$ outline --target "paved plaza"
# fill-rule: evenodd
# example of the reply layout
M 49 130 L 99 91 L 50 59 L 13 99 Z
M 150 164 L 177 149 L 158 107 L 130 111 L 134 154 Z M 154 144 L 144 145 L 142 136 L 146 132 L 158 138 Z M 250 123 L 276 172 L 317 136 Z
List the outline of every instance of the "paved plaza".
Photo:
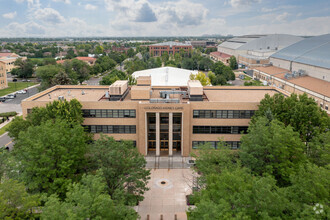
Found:
M 179 220 L 183 220 L 187 219 L 186 212 L 187 208 L 186 201 L 186 195 L 191 194 L 192 189 L 193 177 L 193 169 L 152 169 L 151 174 L 148 186 L 151 189 L 145 193 L 145 199 L 141 202 L 137 208 L 137 210 L 142 220 L 148 219 L 148 214 L 150 220 L 161 220 L 159 219 L 168 220 L 175 219 Z

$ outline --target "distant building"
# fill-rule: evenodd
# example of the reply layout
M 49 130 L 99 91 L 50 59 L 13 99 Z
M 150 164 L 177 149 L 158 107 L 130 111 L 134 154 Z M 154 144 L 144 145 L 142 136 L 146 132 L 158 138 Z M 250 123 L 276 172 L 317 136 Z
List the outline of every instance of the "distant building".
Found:
M 211 52 L 210 54 L 210 58 L 214 61 L 216 62 L 219 61 L 223 62 L 225 65 L 229 65 L 229 60 L 231 56 L 231 55 L 219 52 L 220 51 L 214 51 L 216 52 Z
M 112 46 L 112 51 L 115 52 L 123 53 L 127 53 L 127 52 L 130 48 L 125 47 L 121 46 L 120 47 Z
M 7 78 L 6 67 L 6 63 L 0 61 L 0 89 L 3 89 L 8 87 Z
M 238 61 L 239 68 L 240 67 L 250 66 L 248 67 L 259 66 L 269 63 L 269 57 L 276 52 L 299 41 L 303 40 L 303 38 L 291 35 L 281 34 L 271 34 L 269 35 L 245 35 L 240 37 L 236 37 L 228 40 L 219 45 L 218 46 L 218 52 L 224 53 L 235 56 Z
M 175 53 L 179 53 L 181 49 L 182 50 L 187 53 L 191 53 L 192 49 L 192 45 L 187 43 L 171 42 L 162 42 L 164 43 L 152 44 L 154 45 L 149 45 L 149 51 L 151 56 L 160 56 L 164 53 L 166 52 L 170 55 L 174 55 Z
M 196 71 L 184 69 L 172 67 L 163 67 L 159 68 L 156 68 L 139 71 L 133 72 L 132 76 L 137 79 L 138 77 L 145 76 L 151 76 L 151 86 L 186 86 L 191 74 L 195 75 L 199 72 L 197 71 Z
M 94 65 L 97 59 L 92 57 L 77 57 L 74 59 L 77 59 L 85 62 L 92 66 Z
M 216 44 L 216 42 L 212 41 L 190 41 L 191 45 L 195 48 L 196 47 L 214 47 Z
M 10 73 L 15 66 L 15 63 L 16 59 L 20 58 L 25 61 L 26 57 L 22 57 L 14 53 L 8 52 L 5 53 L 0 53 L 0 89 L 2 89 L 8 87 L 7 78 L 7 73 Z
M 325 35 L 317 36 L 305 39 L 283 49 L 277 52 L 270 56 L 270 61 L 274 66 L 278 67 L 283 68 L 293 73 L 302 70 L 308 75 L 325 81 L 330 82 L 330 33 Z M 328 89 L 330 92 L 330 85 Z

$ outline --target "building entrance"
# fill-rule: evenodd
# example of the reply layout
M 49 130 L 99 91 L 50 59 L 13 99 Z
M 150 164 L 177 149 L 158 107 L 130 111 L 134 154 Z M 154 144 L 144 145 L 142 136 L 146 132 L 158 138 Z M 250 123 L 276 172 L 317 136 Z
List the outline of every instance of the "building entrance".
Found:
M 147 122 L 147 143 L 148 155 L 165 156 L 171 156 L 174 154 L 181 154 L 181 143 L 182 117 L 182 113 L 148 113 L 146 118 Z

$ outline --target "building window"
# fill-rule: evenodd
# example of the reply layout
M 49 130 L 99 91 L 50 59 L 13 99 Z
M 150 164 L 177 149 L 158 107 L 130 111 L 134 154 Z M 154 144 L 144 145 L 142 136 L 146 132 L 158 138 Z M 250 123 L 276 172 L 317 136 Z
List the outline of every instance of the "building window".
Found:
M 122 134 L 135 134 L 136 132 L 136 126 L 134 125 L 85 125 L 85 126 L 87 130 L 88 131 L 92 133 L 99 133 Z
M 88 118 L 135 118 L 136 116 L 136 110 L 130 110 L 116 109 L 110 110 L 112 109 L 84 109 L 82 110 L 83 114 L 83 117 Z
M 325 105 L 325 110 L 328 110 L 328 105 Z
M 255 111 L 256 110 L 193 110 L 193 118 L 219 118 L 223 119 L 232 118 L 245 118 L 249 119 L 250 118 L 254 115 Z
M 194 149 L 198 149 L 199 146 L 206 144 L 210 146 L 212 148 L 216 149 L 220 149 L 221 145 L 221 142 L 219 141 L 193 141 L 192 144 L 192 148 Z M 241 144 L 241 142 L 239 141 L 225 141 L 225 145 L 231 149 L 239 149 Z
M 193 133 L 196 134 L 236 134 L 247 133 L 248 126 L 193 126 Z

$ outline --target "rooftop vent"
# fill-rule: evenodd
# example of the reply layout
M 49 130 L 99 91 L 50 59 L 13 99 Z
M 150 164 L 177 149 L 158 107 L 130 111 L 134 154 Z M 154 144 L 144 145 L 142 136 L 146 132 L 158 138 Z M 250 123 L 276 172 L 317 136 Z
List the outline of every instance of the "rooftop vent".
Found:
M 85 93 L 83 89 L 81 92 L 82 95 L 85 95 Z
M 63 101 L 64 100 L 64 96 L 58 96 L 58 100 L 62 100 Z

